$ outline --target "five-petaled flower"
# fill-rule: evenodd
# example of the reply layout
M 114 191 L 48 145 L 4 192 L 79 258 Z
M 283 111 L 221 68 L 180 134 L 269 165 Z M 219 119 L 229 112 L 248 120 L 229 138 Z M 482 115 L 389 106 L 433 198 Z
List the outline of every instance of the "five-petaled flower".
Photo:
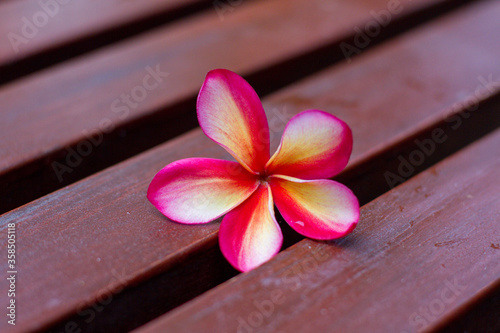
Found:
M 193 224 L 207 223 L 225 214 L 219 229 L 219 242 L 222 253 L 235 268 L 241 271 L 251 270 L 268 260 L 278 253 L 282 245 L 283 236 L 274 214 L 274 203 L 288 224 L 299 233 L 307 237 L 320 240 L 329 240 L 344 236 L 354 230 L 359 218 L 359 203 L 354 194 L 345 186 L 329 179 L 343 170 L 347 163 L 352 150 L 352 136 L 350 128 L 341 120 L 325 112 L 317 110 L 303 111 L 292 118 L 285 127 L 279 147 L 274 155 L 270 157 L 269 128 L 266 116 L 257 94 L 245 80 L 231 71 L 219 69 L 208 73 L 197 100 L 197 113 L 200 126 L 205 134 L 229 152 L 239 163 L 229 161 L 205 158 L 188 158 L 171 163 L 158 172 L 150 184 L 147 195 L 152 204 L 167 217 L 180 223 Z

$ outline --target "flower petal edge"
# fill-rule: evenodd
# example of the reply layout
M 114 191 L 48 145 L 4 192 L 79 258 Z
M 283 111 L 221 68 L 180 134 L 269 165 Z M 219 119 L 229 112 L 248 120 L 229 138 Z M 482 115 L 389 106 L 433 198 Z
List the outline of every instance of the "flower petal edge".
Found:
M 283 240 L 281 230 L 274 216 L 274 207 L 272 194 L 268 185 L 261 185 L 247 200 L 230 212 L 224 217 L 219 230 L 219 242 L 222 253 L 232 266 L 243 272 L 251 270 L 267 261 L 277 254 L 281 248 Z
M 259 184 L 257 177 L 246 170 L 236 162 L 204 158 L 190 158 L 176 161 L 163 168 L 155 175 L 148 188 L 147 196 L 150 202 L 161 212 L 170 219 L 180 223 L 191 224 L 207 223 L 221 216 L 238 205 L 249 197 L 257 188 Z
M 308 180 L 330 178 L 334 176 L 344 169 L 347 164 L 352 151 L 353 140 L 351 130 L 347 124 L 335 116 L 320 110 L 306 110 L 292 117 L 285 127 L 279 147 L 267 163 L 266 168 L 268 174 L 279 174 Z
M 200 90 L 197 101 L 197 114 L 200 126 L 206 135 L 225 149 L 248 170 L 254 173 L 262 173 L 270 156 L 269 147 L 269 127 L 265 113 L 260 100 L 253 88 L 242 77 L 235 73 L 224 69 L 217 69 L 209 72 Z
M 357 225 L 359 218 L 359 204 L 356 197 L 349 188 L 337 182 L 330 180 L 303 180 L 274 174 L 269 181 L 273 194 L 275 204 L 283 217 L 290 226 L 299 233 L 309 238 L 321 240 L 329 240 L 342 237 L 350 233 Z

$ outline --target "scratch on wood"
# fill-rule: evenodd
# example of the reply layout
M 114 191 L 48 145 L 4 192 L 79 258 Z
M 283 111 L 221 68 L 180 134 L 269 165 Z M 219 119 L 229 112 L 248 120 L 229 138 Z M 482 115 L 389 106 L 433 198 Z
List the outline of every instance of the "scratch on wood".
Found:
M 452 240 L 440 242 L 433 244 L 437 247 L 441 247 L 450 245 L 457 244 L 461 243 L 467 239 L 466 238 L 462 239 Z

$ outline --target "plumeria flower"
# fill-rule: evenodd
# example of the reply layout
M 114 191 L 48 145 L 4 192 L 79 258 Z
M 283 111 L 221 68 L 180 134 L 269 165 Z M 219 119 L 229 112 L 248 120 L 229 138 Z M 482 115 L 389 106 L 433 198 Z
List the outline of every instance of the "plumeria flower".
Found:
M 352 150 L 352 134 L 350 128 L 341 120 L 325 112 L 317 110 L 303 111 L 292 118 L 285 127 L 279 148 L 271 158 L 269 150 L 269 126 L 261 103 L 256 93 L 244 79 L 231 71 L 220 69 L 209 72 L 200 91 L 197 102 L 197 116 L 203 132 L 230 153 L 238 162 L 204 158 L 188 158 L 171 163 L 158 172 L 148 188 L 148 198 L 155 207 L 171 220 L 186 224 L 207 223 L 225 214 L 219 229 L 219 244 L 224 257 L 239 271 L 248 271 L 264 263 L 278 253 L 282 245 L 283 237 L 274 213 L 274 203 L 288 224 L 299 233 L 312 239 L 327 240 L 338 238 L 350 233 L 355 227 L 359 218 L 359 203 L 352 191 L 342 184 L 328 179 L 339 173 L 346 165 Z

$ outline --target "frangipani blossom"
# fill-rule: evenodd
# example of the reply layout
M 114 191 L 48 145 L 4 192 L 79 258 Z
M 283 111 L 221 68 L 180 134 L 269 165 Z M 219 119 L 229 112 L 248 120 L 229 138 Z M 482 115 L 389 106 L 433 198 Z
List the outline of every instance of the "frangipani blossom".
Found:
M 344 236 L 353 230 L 359 220 L 359 204 L 354 194 L 345 186 L 329 179 L 343 170 L 347 163 L 352 150 L 352 136 L 350 128 L 341 120 L 327 113 L 317 110 L 303 111 L 292 118 L 285 127 L 280 145 L 274 155 L 270 156 L 268 121 L 260 101 L 254 90 L 243 78 L 228 70 L 218 69 L 209 72 L 198 96 L 197 107 L 198 120 L 203 131 L 207 136 L 228 151 L 238 162 L 204 158 L 190 158 L 171 163 L 158 172 L 148 188 L 148 198 L 154 206 L 170 219 L 185 224 L 207 223 L 225 214 L 219 229 L 219 242 L 222 253 L 235 268 L 241 271 L 248 271 L 262 264 L 278 253 L 282 245 L 283 237 L 274 213 L 275 204 L 285 220 L 294 230 L 307 237 L 320 240 L 334 239 Z

